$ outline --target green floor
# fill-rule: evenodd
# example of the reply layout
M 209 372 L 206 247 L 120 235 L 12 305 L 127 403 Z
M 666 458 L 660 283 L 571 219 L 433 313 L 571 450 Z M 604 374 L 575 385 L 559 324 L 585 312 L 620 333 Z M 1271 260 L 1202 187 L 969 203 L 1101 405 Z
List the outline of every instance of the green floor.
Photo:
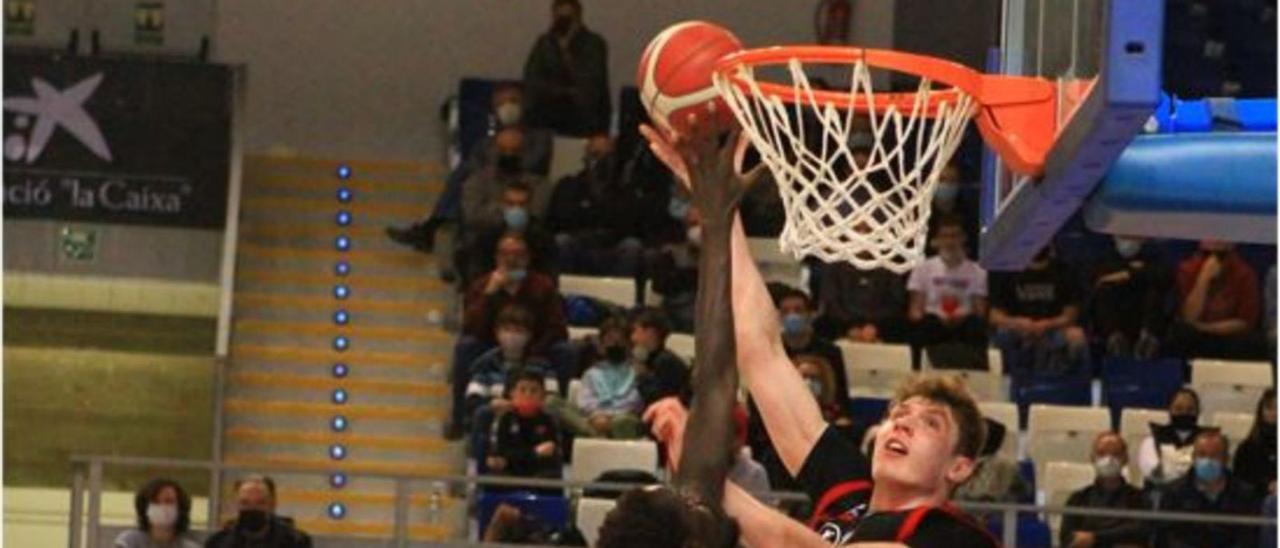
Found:
M 4 308 L 4 484 L 8 486 L 66 486 L 70 478 L 69 457 L 74 454 L 147 456 L 205 460 L 210 458 L 213 415 L 213 349 L 215 326 L 214 320 L 100 313 Z M 159 475 L 173 476 L 195 493 L 207 493 L 209 477 L 204 473 L 108 468 L 105 477 L 108 488 L 131 490 L 147 479 Z

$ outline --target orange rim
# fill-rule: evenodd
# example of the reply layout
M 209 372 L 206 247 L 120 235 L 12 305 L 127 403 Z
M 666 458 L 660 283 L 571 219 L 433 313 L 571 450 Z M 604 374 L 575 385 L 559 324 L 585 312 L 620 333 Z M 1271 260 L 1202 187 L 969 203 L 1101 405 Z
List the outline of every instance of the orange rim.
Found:
M 1055 87 L 1051 82 L 1038 78 L 985 74 L 958 63 L 939 58 L 890 50 L 850 47 L 805 45 L 801 46 L 780 46 L 745 50 L 726 56 L 717 63 L 715 71 L 722 79 L 745 93 L 751 94 L 752 85 L 738 73 L 738 68 L 788 64 L 793 58 L 807 64 L 856 64 L 860 62 L 872 67 L 921 76 L 951 87 L 931 91 L 923 116 L 936 118 L 938 106 L 943 103 L 955 104 L 961 92 L 973 97 L 978 106 L 975 118 L 983 138 L 1015 172 L 1036 176 L 1043 174 L 1045 158 L 1056 136 L 1055 109 Z M 799 95 L 793 85 L 756 81 L 756 85 L 763 94 L 792 104 L 798 100 L 854 109 L 862 112 L 873 110 L 880 112 L 893 107 L 902 112 L 911 112 L 916 103 L 916 92 L 887 92 L 870 94 L 870 101 L 863 93 L 851 98 L 849 91 L 813 90 Z

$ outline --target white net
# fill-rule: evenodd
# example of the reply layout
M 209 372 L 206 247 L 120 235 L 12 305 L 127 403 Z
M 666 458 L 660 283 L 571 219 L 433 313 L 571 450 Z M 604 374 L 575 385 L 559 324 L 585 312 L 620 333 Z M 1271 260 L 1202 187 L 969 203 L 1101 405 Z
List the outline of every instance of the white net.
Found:
M 786 223 L 780 238 L 781 249 L 799 259 L 808 255 L 827 262 L 846 261 L 861 269 L 885 268 L 898 273 L 908 272 L 923 258 L 930 210 L 937 179 L 958 146 L 976 106 L 973 97 L 955 88 L 936 88 L 928 78 L 921 78 L 910 108 L 876 103 L 870 68 L 861 60 L 849 65 L 849 90 L 843 103 L 821 102 L 814 94 L 802 60 L 792 58 L 786 65 L 795 94 L 786 99 L 761 90 L 754 66 L 734 68 L 735 83 L 717 72 L 714 83 L 776 180 L 786 212 Z M 860 115 L 853 106 L 858 103 L 882 105 Z

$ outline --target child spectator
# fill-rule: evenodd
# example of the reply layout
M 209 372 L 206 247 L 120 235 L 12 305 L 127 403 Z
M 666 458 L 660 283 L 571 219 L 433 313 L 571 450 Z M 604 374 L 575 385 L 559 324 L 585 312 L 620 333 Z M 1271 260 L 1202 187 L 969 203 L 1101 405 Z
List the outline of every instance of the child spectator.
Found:
M 637 389 L 646 408 L 653 403 L 668 396 L 675 396 L 687 401 L 689 389 L 689 366 L 679 357 L 665 348 L 665 342 L 670 333 L 670 324 L 660 310 L 649 308 L 641 311 L 632 321 L 630 337 L 631 347 L 631 362 L 635 369 Z
M 915 267 L 911 273 L 907 283 L 910 299 L 908 318 L 912 323 L 912 339 L 917 352 L 927 351 L 934 366 L 961 368 L 986 368 L 986 354 L 987 272 L 968 258 L 964 246 L 966 238 L 962 221 L 956 215 L 944 215 L 938 222 L 932 245 L 937 253 Z
M 557 478 L 561 476 L 562 461 L 559 446 L 559 430 L 554 420 L 544 409 L 545 390 L 543 376 L 535 369 L 524 369 L 517 375 L 511 394 L 511 412 L 501 415 L 493 429 L 492 442 L 486 461 L 489 470 L 494 473 L 522 477 Z
M 636 383 L 636 372 L 632 365 L 627 341 L 629 336 L 627 322 L 621 317 L 610 317 L 601 324 L 598 343 L 602 357 L 584 373 L 577 402 L 568 402 L 568 406 L 554 399 L 557 403 L 549 405 L 549 411 L 568 429 L 578 435 L 626 439 L 638 438 L 644 434 L 644 427 L 639 417 L 642 411 L 642 401 Z
M 471 418 L 473 454 L 478 454 L 479 443 L 487 433 L 494 417 L 504 414 L 512 408 L 512 402 L 507 396 L 515 378 L 524 370 L 535 370 L 544 375 L 550 368 L 545 360 L 530 355 L 530 336 L 533 320 L 528 310 L 516 305 L 509 305 L 500 312 L 495 327 L 495 337 L 498 341 L 498 346 L 486 352 L 474 361 L 470 368 L 470 379 L 466 391 L 466 416 Z M 559 390 L 554 377 L 550 382 Z

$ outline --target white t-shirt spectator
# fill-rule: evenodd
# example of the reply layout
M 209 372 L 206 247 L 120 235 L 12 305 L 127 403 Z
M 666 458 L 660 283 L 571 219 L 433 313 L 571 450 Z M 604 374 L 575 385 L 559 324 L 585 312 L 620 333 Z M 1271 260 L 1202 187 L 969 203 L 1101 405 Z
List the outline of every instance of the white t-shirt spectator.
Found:
M 967 259 L 955 267 L 948 267 L 940 257 L 933 256 L 920 263 L 910 274 L 907 286 L 908 291 L 921 293 L 925 300 L 925 313 L 942 318 L 972 314 L 972 297 L 987 297 L 987 273 L 976 263 Z

